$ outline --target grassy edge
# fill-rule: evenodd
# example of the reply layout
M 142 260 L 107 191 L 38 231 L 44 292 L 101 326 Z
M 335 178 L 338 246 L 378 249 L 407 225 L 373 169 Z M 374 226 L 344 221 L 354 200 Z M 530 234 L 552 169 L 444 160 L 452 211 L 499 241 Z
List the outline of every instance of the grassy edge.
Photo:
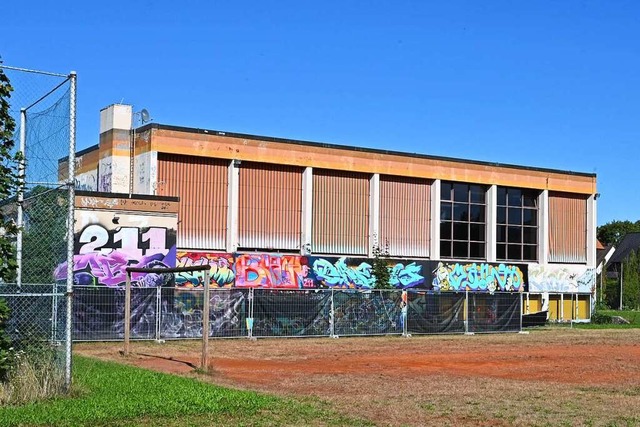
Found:
M 301 401 L 252 392 L 227 389 L 194 379 L 159 373 L 111 362 L 74 356 L 74 383 L 71 395 L 42 402 L 18 406 L 0 407 L 0 426 L 69 425 L 163 425 L 167 426 L 198 425 L 318 425 L 373 425 L 366 421 L 348 417 L 331 410 L 321 402 Z

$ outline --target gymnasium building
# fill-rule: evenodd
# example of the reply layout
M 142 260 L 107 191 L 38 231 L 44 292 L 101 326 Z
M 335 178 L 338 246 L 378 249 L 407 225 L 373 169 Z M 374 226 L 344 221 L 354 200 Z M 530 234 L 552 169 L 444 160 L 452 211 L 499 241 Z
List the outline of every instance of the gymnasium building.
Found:
M 440 292 L 522 292 L 524 314 L 548 310 L 550 321 L 588 320 L 596 297 L 596 174 L 381 150 L 150 123 L 132 129 L 132 106 L 115 104 L 101 110 L 99 143 L 76 154 L 76 249 L 78 257 L 105 252 L 105 248 L 122 252 L 127 260 L 162 254 L 154 260 L 173 267 L 209 262 L 215 287 L 304 289 L 323 288 L 375 288 L 371 267 L 376 248 L 382 251 L 392 269 L 390 282 L 395 288 Z M 89 261 L 82 266 L 85 280 L 98 284 L 119 284 Z M 197 287 L 199 278 L 186 275 L 176 280 L 176 286 Z M 67 159 L 59 165 L 63 179 Z

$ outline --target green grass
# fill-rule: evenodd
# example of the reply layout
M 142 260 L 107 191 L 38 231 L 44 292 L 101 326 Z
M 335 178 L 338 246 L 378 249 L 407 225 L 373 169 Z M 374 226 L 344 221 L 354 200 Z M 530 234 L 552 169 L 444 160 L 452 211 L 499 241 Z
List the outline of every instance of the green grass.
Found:
M 610 316 L 619 316 L 624 318 L 630 322 L 630 324 L 619 325 L 617 324 L 604 324 L 586 323 L 574 324 L 573 327 L 584 329 L 631 329 L 640 328 L 640 311 L 630 310 L 604 310 L 600 309 L 597 313 Z
M 265 426 L 278 425 L 343 425 L 370 425 L 364 421 L 351 419 L 331 411 L 320 402 L 300 402 L 252 392 L 225 389 L 193 379 L 158 373 L 113 363 L 104 362 L 82 357 L 74 357 L 74 381 L 71 396 L 23 406 L 0 407 L 0 426 L 33 426 L 37 425 L 80 426 L 84 425 L 99 426 L 107 425 L 122 426 L 138 425 L 142 426 L 229 425 Z

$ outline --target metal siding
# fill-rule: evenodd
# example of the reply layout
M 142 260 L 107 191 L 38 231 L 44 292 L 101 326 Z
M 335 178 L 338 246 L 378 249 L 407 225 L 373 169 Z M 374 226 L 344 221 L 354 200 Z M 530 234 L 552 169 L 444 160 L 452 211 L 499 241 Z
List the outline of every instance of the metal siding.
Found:
M 225 244 L 227 221 L 228 195 L 227 191 L 228 181 L 228 162 L 224 160 L 213 159 L 191 156 L 160 154 L 158 156 L 158 184 L 157 189 L 158 195 L 167 196 L 176 196 L 180 198 L 179 204 L 177 246 L 182 248 L 212 250 L 225 250 Z
M 587 259 L 586 253 L 587 217 L 587 199 L 582 195 L 559 193 L 554 194 L 549 193 L 549 262 L 574 263 L 584 263 Z
M 417 179 L 392 177 L 385 176 L 380 178 L 380 210 L 379 243 L 383 249 L 387 243 L 390 256 L 402 256 L 429 257 L 430 199 L 431 186 L 429 181 Z
M 317 253 L 367 255 L 368 245 L 369 205 L 369 177 L 363 174 L 335 171 L 322 171 L 314 170 L 313 181 L 313 211 L 312 252 Z
M 258 249 L 273 249 L 300 250 L 302 194 L 302 168 L 286 166 L 275 166 L 252 163 L 242 163 L 240 170 L 239 193 L 239 246 L 243 248 Z

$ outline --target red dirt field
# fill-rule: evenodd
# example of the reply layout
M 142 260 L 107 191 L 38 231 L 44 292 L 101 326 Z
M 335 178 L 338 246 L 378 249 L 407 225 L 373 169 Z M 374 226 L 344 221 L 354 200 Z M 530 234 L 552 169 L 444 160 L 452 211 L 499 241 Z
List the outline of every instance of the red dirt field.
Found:
M 122 343 L 81 343 L 74 347 L 76 353 L 165 372 L 196 377 L 221 385 L 325 402 L 338 411 L 368 420 L 380 425 L 640 425 L 640 330 L 592 330 L 552 328 L 525 334 L 458 336 L 368 337 L 329 339 L 210 340 L 210 368 L 207 376 L 194 371 L 200 360 L 200 341 L 180 341 L 163 343 L 137 342 L 132 344 L 132 355 L 127 358 L 121 356 Z

